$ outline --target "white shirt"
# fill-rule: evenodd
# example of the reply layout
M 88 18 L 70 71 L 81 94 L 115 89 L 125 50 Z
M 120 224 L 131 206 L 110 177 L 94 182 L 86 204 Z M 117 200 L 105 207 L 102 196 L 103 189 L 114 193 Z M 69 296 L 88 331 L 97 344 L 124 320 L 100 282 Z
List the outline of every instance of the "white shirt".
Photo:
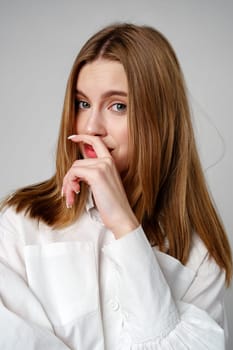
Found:
M 151 247 L 141 226 L 118 240 L 104 227 L 92 202 L 89 202 L 85 212 L 77 222 L 68 228 L 60 230 L 53 230 L 45 224 L 29 218 L 22 213 L 16 214 L 11 207 L 2 212 L 0 224 L 0 349 L 5 350 L 129 350 L 168 350 L 195 349 L 224 350 L 224 323 L 223 300 L 225 276 L 213 259 L 209 258 L 207 250 L 198 236 L 194 235 L 189 259 L 185 267 L 178 260 Z

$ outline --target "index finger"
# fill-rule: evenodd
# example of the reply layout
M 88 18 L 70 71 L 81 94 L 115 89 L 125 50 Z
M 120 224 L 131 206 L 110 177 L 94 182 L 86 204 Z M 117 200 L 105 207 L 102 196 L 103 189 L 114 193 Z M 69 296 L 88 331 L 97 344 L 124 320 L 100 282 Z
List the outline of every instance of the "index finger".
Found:
M 72 135 L 68 137 L 68 139 L 74 142 L 83 142 L 92 146 L 98 158 L 99 157 L 111 157 L 110 151 L 104 143 L 99 136 L 88 135 L 84 134 L 80 134 L 78 135 Z

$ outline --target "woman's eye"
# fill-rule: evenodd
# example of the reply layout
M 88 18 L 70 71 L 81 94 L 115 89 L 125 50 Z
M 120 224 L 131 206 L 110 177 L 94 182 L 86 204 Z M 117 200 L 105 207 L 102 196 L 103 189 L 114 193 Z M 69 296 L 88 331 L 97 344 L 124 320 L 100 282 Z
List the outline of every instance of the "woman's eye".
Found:
M 111 108 L 112 110 L 118 112 L 122 112 L 122 113 L 126 111 L 127 107 L 125 104 L 121 103 L 115 103 L 117 104 L 113 104 Z
M 80 109 L 86 109 L 90 108 L 90 104 L 88 102 L 80 100 L 77 100 L 76 103 L 77 108 Z

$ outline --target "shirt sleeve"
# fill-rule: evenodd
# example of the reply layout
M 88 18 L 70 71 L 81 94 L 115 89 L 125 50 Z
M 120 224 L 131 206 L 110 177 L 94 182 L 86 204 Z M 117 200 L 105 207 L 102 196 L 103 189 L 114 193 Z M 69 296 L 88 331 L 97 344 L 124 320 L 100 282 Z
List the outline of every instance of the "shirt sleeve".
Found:
M 210 299 L 208 305 L 218 303 L 218 299 L 219 293 L 211 293 L 211 289 L 214 285 L 214 280 L 212 280 L 210 285 L 203 280 L 203 285 L 199 284 L 199 292 L 195 292 L 192 296 L 191 288 L 187 293 L 185 301 L 174 299 L 169 286 L 162 272 L 155 255 L 141 227 L 110 244 L 103 247 L 103 252 L 111 261 L 114 266 L 118 283 L 118 297 L 122 312 L 122 330 L 121 339 L 119 339 L 119 349 L 124 350 L 179 350 L 183 349 L 200 350 L 223 350 L 225 347 L 224 342 L 224 330 L 208 313 L 208 309 L 196 307 L 192 301 L 205 290 Z
M 50 322 L 46 314 L 38 300 L 28 286 L 24 278 L 25 274 L 23 264 L 22 253 L 20 247 L 20 239 L 14 239 L 13 234 L 13 230 L 9 222 L 1 217 L 0 224 L 0 349 L 9 350 L 22 350 L 26 349 L 31 350 L 68 350 L 69 348 L 59 339 L 55 336 Z

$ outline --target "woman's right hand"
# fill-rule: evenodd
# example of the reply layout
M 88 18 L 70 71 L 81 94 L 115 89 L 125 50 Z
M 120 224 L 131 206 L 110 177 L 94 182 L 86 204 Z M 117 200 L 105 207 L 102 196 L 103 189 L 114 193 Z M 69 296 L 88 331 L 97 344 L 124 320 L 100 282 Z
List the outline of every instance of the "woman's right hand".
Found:
M 64 196 L 66 197 L 66 203 L 68 208 L 74 204 L 75 197 L 80 190 L 80 182 L 83 181 L 89 185 L 91 189 L 94 198 L 95 204 L 99 212 L 104 225 L 113 232 L 116 238 L 119 238 L 130 232 L 138 227 L 139 223 L 130 205 L 126 194 L 119 174 L 116 168 L 113 157 L 102 141 L 100 137 L 88 135 L 73 135 L 69 139 L 73 142 L 79 143 L 83 142 L 92 146 L 96 154 L 96 158 L 89 158 L 76 160 L 71 167 L 64 178 L 62 191 Z

